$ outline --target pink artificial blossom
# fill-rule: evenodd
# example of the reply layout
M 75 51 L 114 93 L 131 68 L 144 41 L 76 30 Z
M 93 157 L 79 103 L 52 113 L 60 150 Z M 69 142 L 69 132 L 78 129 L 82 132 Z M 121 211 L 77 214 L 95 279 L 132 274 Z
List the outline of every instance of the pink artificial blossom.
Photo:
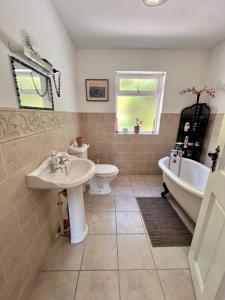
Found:
M 196 95 L 206 94 L 212 97 L 213 98 L 215 98 L 215 93 L 216 93 L 214 89 L 210 88 L 209 89 L 206 85 L 205 87 L 201 89 L 197 89 L 196 87 L 188 88 L 181 91 L 180 92 L 181 95 L 184 95 L 185 93 L 189 93 L 189 92 Z

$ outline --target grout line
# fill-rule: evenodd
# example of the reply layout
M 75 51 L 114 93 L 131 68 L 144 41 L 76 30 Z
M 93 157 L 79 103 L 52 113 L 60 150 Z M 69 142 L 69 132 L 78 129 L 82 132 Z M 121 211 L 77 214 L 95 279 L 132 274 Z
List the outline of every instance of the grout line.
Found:
M 88 234 L 84 241 L 83 253 L 82 256 L 80 264 L 80 269 L 78 270 L 78 274 L 76 286 L 74 294 L 74 300 L 75 300 L 78 287 L 80 275 L 81 269 L 82 264 L 85 251 L 87 240 Z M 91 212 L 90 212 L 91 214 L 93 213 Z M 91 215 L 90 218 L 91 220 Z M 86 219 L 86 216 L 85 217 Z
M 9 179 L 8 173 L 6 167 L 5 159 L 3 154 L 2 147 L 0 147 L 0 155 L 2 159 L 4 169 L 6 177 L 2 182 L 3 182 Z
M 78 269 L 70 270 L 66 269 L 48 270 L 41 270 L 40 272 L 50 273 L 51 272 L 82 272 L 99 271 L 103 272 L 112 271 L 147 271 L 182 271 L 190 271 L 189 269 L 185 268 L 180 268 L 168 269 L 164 268 L 160 269 L 154 268 L 147 268 L 143 269 L 141 268 L 136 268 L 128 269 L 125 268 L 121 269 L 86 269 L 82 270 Z
M 117 263 L 118 269 L 117 273 L 118 277 L 118 281 L 119 295 L 119 299 L 121 300 L 121 292 L 120 279 L 120 275 L 119 260 L 119 253 L 118 244 L 117 223 L 117 218 L 116 213 L 115 211 L 115 216 L 116 232 L 116 238 L 117 254 Z M 115 198 L 114 196 L 114 202 L 116 206 Z

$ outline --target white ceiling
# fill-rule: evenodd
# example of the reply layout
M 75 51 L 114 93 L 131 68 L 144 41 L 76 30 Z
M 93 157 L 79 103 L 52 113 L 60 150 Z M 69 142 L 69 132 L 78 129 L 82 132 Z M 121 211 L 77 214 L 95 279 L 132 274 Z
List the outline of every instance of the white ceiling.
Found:
M 73 41 L 78 48 L 170 48 L 193 47 L 212 47 L 217 43 L 225 39 L 225 0 L 170 0 L 165 4 L 159 7 L 150 8 L 145 6 L 141 0 L 52 0 L 60 17 Z

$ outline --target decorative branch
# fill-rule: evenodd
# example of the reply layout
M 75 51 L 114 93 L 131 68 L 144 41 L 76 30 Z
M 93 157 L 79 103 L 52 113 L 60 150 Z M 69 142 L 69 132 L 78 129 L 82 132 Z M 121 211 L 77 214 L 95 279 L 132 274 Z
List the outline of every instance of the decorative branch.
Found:
M 179 94 L 184 95 L 186 93 L 191 93 L 197 95 L 205 94 L 213 98 L 215 98 L 215 93 L 216 93 L 214 89 L 213 88 L 209 88 L 206 86 L 201 89 L 197 89 L 196 87 L 188 88 L 185 89 L 179 92 L 181 93 Z
M 30 34 L 25 31 L 26 30 L 21 30 L 21 35 L 25 46 L 35 53 L 37 55 L 39 55 L 38 50 L 37 52 L 34 48 L 36 47 L 36 44 Z

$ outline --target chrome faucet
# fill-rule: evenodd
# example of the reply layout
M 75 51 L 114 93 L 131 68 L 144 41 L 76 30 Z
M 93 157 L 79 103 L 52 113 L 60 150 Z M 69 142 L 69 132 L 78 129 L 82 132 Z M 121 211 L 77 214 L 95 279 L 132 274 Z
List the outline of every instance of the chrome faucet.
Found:
M 64 167 L 65 169 L 66 175 L 68 175 L 68 172 L 67 165 L 64 163 L 70 160 L 66 157 L 62 155 L 57 156 L 57 152 L 56 151 L 52 151 L 51 156 L 49 163 L 50 171 L 51 173 L 55 173 L 58 169 L 61 169 L 62 172 Z
M 61 169 L 62 172 L 62 166 L 57 164 L 57 163 L 51 160 L 49 164 L 50 170 L 51 173 L 55 173 L 58 169 Z
M 62 168 L 64 166 L 66 174 L 67 176 L 68 174 L 68 169 L 66 164 L 65 163 L 70 160 L 62 155 L 60 155 L 59 158 L 59 164 Z
M 59 158 L 59 164 L 64 165 L 66 161 L 68 161 L 70 160 L 62 155 L 60 155 Z
M 62 172 L 62 165 L 59 164 L 58 160 L 57 153 L 56 151 L 52 151 L 51 156 L 49 163 L 50 171 L 51 173 L 55 173 L 58 169 L 61 169 Z

